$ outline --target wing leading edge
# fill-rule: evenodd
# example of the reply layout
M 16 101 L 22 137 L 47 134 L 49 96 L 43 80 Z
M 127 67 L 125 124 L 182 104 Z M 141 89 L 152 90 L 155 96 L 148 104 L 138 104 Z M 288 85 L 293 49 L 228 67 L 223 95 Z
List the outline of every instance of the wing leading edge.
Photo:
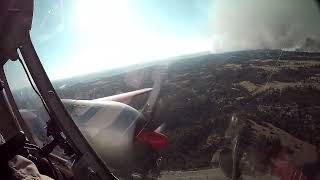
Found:
M 123 93 L 111 96 L 95 99 L 91 100 L 94 102 L 111 101 L 121 102 L 127 104 L 130 102 L 133 97 L 138 96 L 144 94 L 145 94 L 152 91 L 152 88 L 146 88 L 142 89 L 125 93 Z

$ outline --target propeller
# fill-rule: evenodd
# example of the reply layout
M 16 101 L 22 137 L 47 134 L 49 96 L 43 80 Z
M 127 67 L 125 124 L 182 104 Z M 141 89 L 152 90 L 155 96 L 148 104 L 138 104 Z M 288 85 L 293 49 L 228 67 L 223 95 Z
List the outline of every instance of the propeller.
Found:
M 166 123 L 163 123 L 155 129 L 154 132 L 158 133 L 162 133 L 164 130 L 166 126 Z

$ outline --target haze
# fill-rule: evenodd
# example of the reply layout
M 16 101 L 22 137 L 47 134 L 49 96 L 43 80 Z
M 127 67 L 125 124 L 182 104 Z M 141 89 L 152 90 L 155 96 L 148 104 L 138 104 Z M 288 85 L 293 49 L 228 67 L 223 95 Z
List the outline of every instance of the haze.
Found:
M 73 0 L 69 1 L 57 0 L 51 2 L 38 0 L 35 4 L 35 12 L 32 33 L 33 41 L 46 70 L 52 80 L 70 77 L 123 66 L 161 59 L 169 57 L 206 51 L 221 52 L 248 49 L 256 49 L 265 48 L 276 49 L 281 48 L 294 49 L 302 45 L 306 38 L 318 39 L 319 35 L 319 12 L 313 0 L 236 0 L 142 0 L 138 1 L 130 0 Z

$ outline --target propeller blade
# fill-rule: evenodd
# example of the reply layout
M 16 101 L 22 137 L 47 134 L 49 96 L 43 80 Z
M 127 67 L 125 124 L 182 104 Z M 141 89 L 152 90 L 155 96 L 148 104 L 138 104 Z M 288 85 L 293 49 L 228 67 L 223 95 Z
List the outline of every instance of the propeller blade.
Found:
M 163 132 L 166 125 L 167 124 L 163 123 L 155 129 L 154 132 L 158 133 L 162 133 Z

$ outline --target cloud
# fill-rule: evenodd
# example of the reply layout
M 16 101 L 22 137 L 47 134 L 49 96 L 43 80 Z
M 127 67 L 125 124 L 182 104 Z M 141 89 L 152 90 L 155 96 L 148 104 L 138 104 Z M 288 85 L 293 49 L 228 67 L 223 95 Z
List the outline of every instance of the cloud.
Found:
M 210 32 L 212 35 L 213 44 L 212 45 L 214 51 L 218 52 L 239 50 L 252 49 L 262 49 L 266 48 L 271 49 L 298 49 L 305 43 L 307 38 L 316 41 L 320 40 L 320 15 L 319 8 L 314 0 L 217 0 L 212 4 L 209 15 L 210 23 Z

